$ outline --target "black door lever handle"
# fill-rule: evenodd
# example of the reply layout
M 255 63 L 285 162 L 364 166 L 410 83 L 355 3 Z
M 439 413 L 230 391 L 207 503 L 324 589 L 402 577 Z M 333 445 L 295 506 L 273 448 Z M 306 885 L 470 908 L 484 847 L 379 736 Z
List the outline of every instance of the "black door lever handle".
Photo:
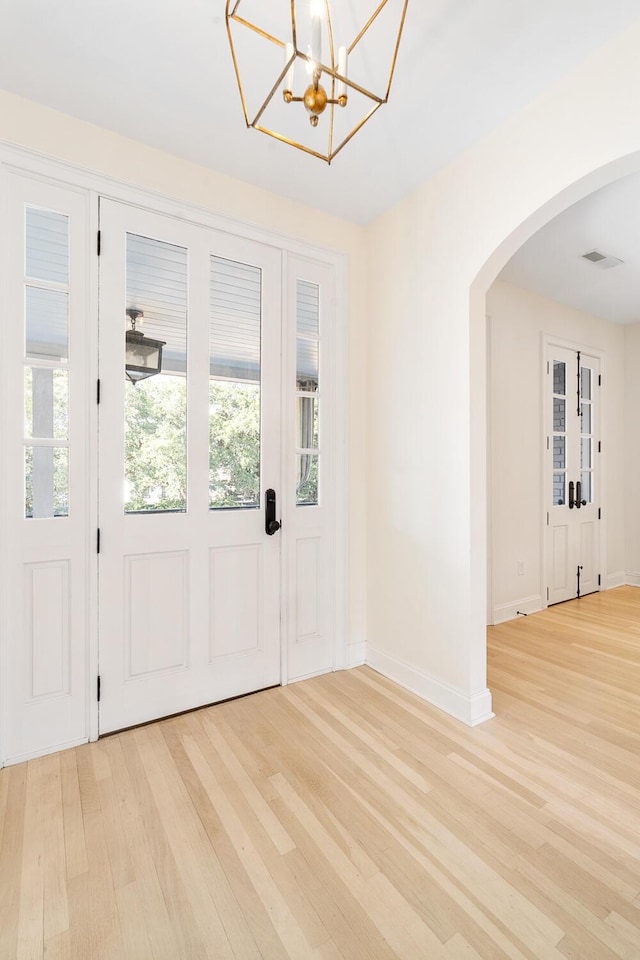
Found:
M 274 489 L 270 488 L 265 491 L 265 531 L 267 535 L 272 536 L 281 528 L 281 524 L 276 518 L 276 494 Z

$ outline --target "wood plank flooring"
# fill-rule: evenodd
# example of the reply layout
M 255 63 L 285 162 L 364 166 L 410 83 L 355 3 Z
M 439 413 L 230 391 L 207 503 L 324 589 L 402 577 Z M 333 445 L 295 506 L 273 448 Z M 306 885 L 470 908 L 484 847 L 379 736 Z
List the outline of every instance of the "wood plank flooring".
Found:
M 0 771 L 0 960 L 359 960 L 633 960 L 640 957 L 640 589 L 619 588 L 490 629 L 489 680 L 498 717 L 475 729 L 463 727 L 367 668 L 318 678 L 113 736 L 93 744 Z

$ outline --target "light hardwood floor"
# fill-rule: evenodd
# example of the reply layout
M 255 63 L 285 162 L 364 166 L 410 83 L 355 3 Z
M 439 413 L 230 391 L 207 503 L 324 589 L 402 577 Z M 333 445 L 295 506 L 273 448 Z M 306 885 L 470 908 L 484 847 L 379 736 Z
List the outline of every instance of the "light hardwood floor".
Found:
M 490 629 L 489 678 L 498 717 L 471 731 L 366 668 L 327 676 L 203 710 L 0 772 L 0 957 L 4 960 L 148 960 L 394 960 L 611 960 L 640 958 L 640 589 L 621 588 Z

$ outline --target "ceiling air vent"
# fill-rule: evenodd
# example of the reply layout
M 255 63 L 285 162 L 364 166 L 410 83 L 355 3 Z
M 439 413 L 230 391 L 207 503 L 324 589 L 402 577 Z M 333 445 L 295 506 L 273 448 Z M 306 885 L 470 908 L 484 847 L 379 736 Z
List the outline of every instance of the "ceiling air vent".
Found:
M 620 265 L 625 261 L 615 257 L 606 255 L 596 250 L 583 254 L 581 258 L 590 262 L 600 269 L 610 269 Z

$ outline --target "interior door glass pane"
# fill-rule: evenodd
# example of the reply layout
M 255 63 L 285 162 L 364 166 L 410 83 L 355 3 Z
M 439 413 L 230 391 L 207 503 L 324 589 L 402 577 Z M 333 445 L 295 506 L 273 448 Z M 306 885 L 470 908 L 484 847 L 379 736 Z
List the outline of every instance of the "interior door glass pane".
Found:
M 313 397 L 298 397 L 297 402 L 297 447 L 301 449 L 317 449 L 318 445 L 318 400 Z
M 554 361 L 553 368 L 553 392 L 564 397 L 566 394 L 566 366 L 564 362 Z
M 318 455 L 303 454 L 297 456 L 296 502 L 298 506 L 309 506 L 318 504 Z
M 581 395 L 582 399 L 589 400 L 591 399 L 592 391 L 592 369 L 585 367 L 581 367 Z
M 555 469 L 566 468 L 566 444 L 564 436 L 553 436 L 553 466 Z
M 27 206 L 26 211 L 26 256 L 25 271 L 28 278 L 65 285 L 69 283 L 69 219 L 67 215 Z
M 581 472 L 581 493 L 582 499 L 587 501 L 587 503 L 593 503 L 593 477 L 591 472 Z
M 553 473 L 553 505 L 563 505 L 566 499 L 565 494 L 565 473 Z
M 590 403 L 581 403 L 581 434 L 592 434 L 592 407 Z
M 68 359 L 69 338 L 68 333 L 69 300 L 68 293 L 56 290 L 27 286 L 25 291 L 26 343 L 26 354 L 27 358 L 46 359 L 59 361 Z
M 164 342 L 161 373 L 141 380 L 135 385 L 125 377 L 123 336 L 123 378 L 125 382 L 125 505 L 126 513 L 146 513 L 187 510 L 187 356 L 188 260 L 186 248 L 128 233 L 126 272 L 126 309 L 142 311 L 135 328 L 146 336 Z M 121 321 L 125 330 L 131 327 L 126 313 Z
M 45 438 L 68 439 L 68 370 L 37 367 L 25 367 L 25 438 Z
M 589 469 L 592 465 L 592 439 L 583 437 L 581 440 L 581 469 Z
M 228 508 L 257 508 L 260 503 L 261 383 L 261 331 L 262 275 L 261 268 L 213 256 L 211 262 L 210 316 L 209 341 L 210 404 L 209 419 L 209 504 L 211 509 Z
M 68 449 L 64 447 L 30 445 L 25 448 L 25 518 L 43 518 L 66 517 L 69 513 L 69 490 Z
M 554 398 L 553 403 L 553 430 L 557 432 L 565 432 L 566 426 L 566 401 L 563 399 Z

